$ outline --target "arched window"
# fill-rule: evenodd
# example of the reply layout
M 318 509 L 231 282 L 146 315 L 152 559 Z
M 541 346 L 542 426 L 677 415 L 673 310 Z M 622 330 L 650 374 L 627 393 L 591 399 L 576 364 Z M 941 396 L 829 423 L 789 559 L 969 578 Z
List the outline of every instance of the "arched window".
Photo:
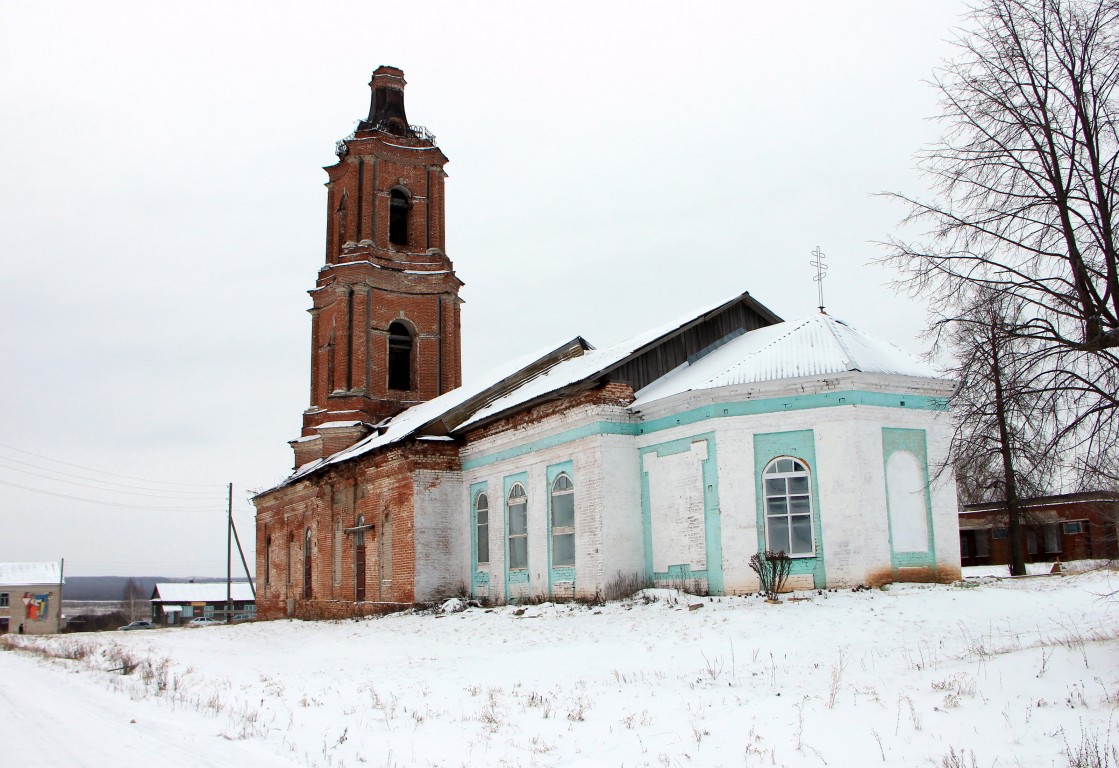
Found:
M 527 497 L 524 487 L 519 483 L 515 483 L 510 490 L 507 498 L 508 516 L 508 546 L 509 554 L 508 565 L 509 569 L 527 569 Z
M 365 519 L 363 515 L 359 515 L 356 522 L 355 541 L 355 600 L 359 602 L 366 600 L 366 552 Z
M 767 549 L 774 551 L 782 551 L 791 556 L 811 556 L 815 553 L 812 523 L 812 511 L 810 493 L 810 474 L 806 465 L 798 459 L 782 457 L 771 462 L 763 472 L 767 538 Z
M 475 500 L 476 553 L 476 563 L 481 564 L 489 564 L 489 522 L 488 518 L 489 512 L 488 497 L 485 492 L 479 492 Z
M 389 227 L 389 239 L 392 244 L 408 246 L 408 221 L 411 204 L 409 197 L 405 192 L 399 189 L 393 189 L 390 194 Z
M 270 558 L 272 542 L 271 534 L 266 537 L 264 552 L 264 581 L 265 585 L 270 584 Z
M 303 561 L 304 559 L 304 584 L 303 595 L 304 599 L 310 599 L 312 595 L 312 536 L 310 526 L 305 531 Z
M 388 350 L 388 388 L 395 390 L 411 390 L 411 363 L 413 343 L 412 336 L 407 326 L 400 322 L 394 322 L 389 325 Z
M 564 472 L 556 478 L 551 490 L 552 563 L 553 566 L 575 566 L 575 523 L 574 486 L 569 476 Z

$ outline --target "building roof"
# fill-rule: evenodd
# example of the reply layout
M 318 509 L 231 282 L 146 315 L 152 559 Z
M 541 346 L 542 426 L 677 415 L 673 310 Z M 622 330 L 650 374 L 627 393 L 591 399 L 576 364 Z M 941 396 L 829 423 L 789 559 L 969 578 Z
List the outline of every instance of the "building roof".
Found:
M 0 563 L 0 586 L 22 586 L 59 584 L 62 580 L 62 571 L 60 562 L 25 562 L 21 563 Z
M 153 592 L 152 602 L 169 602 L 177 604 L 199 602 L 224 602 L 227 597 L 227 586 L 225 582 L 202 583 L 179 582 L 157 583 Z M 254 601 L 251 585 L 246 582 L 232 582 L 231 587 L 232 600 L 239 602 L 249 602 Z
M 411 437 L 443 437 L 461 434 L 514 412 L 589 389 L 611 377 L 631 383 L 639 391 L 635 407 L 685 391 L 856 371 L 937 380 L 937 372 L 918 358 L 822 312 L 798 321 L 784 322 L 745 291 L 600 351 L 579 336 L 515 361 L 470 384 L 412 407 L 377 427 L 373 433 L 344 450 L 297 468 L 278 488 L 333 464 L 337 464 Z
M 853 328 L 841 320 L 822 312 L 799 320 L 783 322 L 748 332 L 730 340 L 708 354 L 681 366 L 638 392 L 634 408 L 682 392 L 780 380 L 841 374 L 853 371 L 931 379 L 939 378 L 937 371 L 918 358 L 882 340 Z

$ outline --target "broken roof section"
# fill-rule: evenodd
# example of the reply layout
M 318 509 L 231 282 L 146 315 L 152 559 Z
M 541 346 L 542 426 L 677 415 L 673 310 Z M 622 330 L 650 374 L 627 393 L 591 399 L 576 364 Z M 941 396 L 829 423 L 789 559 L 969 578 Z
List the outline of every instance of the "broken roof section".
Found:
M 0 586 L 18 586 L 53 585 L 62 583 L 62 571 L 60 562 L 23 562 L 19 563 L 0 563 Z

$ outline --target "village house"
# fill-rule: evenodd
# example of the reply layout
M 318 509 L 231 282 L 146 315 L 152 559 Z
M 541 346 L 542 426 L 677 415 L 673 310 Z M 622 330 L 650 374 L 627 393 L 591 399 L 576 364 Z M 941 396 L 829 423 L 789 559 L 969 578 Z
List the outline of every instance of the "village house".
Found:
M 60 615 L 64 582 L 62 562 L 48 562 L 0 563 L 0 635 L 10 632 L 22 634 L 57 634 L 60 629 Z
M 1020 534 L 1023 554 L 1026 562 L 1049 562 L 1092 559 L 1119 559 L 1119 494 L 1101 491 L 1062 494 L 1020 500 Z M 965 505 L 959 515 L 961 561 L 964 566 L 987 565 L 1008 565 L 1011 561 L 1008 513 L 1004 501 Z
M 283 483 L 256 496 L 259 616 L 352 617 L 465 592 L 494 602 L 610 596 L 624 585 L 658 583 L 724 595 L 759 589 L 748 560 L 759 550 L 783 550 L 793 558 L 792 588 L 959 578 L 959 539 L 953 478 L 931 471 L 945 456 L 950 430 L 946 403 L 954 387 L 921 361 L 824 313 L 786 322 L 745 291 L 603 350 L 579 337 L 511 363 L 483 380 L 461 386 L 459 281 L 444 250 L 444 155 L 427 130 L 407 122 L 402 71 L 384 66 L 373 72 L 370 114 L 337 148 L 338 162 L 327 168 L 327 249 L 312 295 L 311 399 L 293 449 L 296 469 Z
M 191 621 L 196 618 L 206 618 L 224 622 L 237 615 L 250 615 L 255 618 L 256 608 L 252 585 L 246 582 L 233 582 L 228 586 L 223 582 L 196 583 L 192 582 L 170 582 L 155 584 L 151 600 L 151 620 L 153 624 L 170 626 Z M 227 596 L 232 600 L 232 612 L 227 614 Z

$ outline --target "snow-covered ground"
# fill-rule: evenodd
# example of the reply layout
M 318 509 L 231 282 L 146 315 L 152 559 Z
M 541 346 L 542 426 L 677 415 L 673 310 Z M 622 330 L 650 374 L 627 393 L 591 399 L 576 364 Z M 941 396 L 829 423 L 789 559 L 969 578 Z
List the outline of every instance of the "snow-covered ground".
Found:
M 641 766 L 973 766 L 1018 766 L 1119 765 L 1119 598 L 1100 596 L 1119 590 L 1119 573 L 1105 572 L 1008 580 L 982 579 L 958 585 L 894 585 L 884 590 L 808 593 L 774 606 L 754 597 L 696 598 L 661 589 L 606 606 L 546 605 L 440 614 L 400 614 L 378 619 L 313 623 L 280 621 L 208 628 L 6 639 L 29 649 L 0 653 L 0 738 L 6 763 L 42 766 Z M 1085 749 L 1103 751 L 1111 762 L 1076 761 Z M 108 670 L 139 662 L 129 676 Z

